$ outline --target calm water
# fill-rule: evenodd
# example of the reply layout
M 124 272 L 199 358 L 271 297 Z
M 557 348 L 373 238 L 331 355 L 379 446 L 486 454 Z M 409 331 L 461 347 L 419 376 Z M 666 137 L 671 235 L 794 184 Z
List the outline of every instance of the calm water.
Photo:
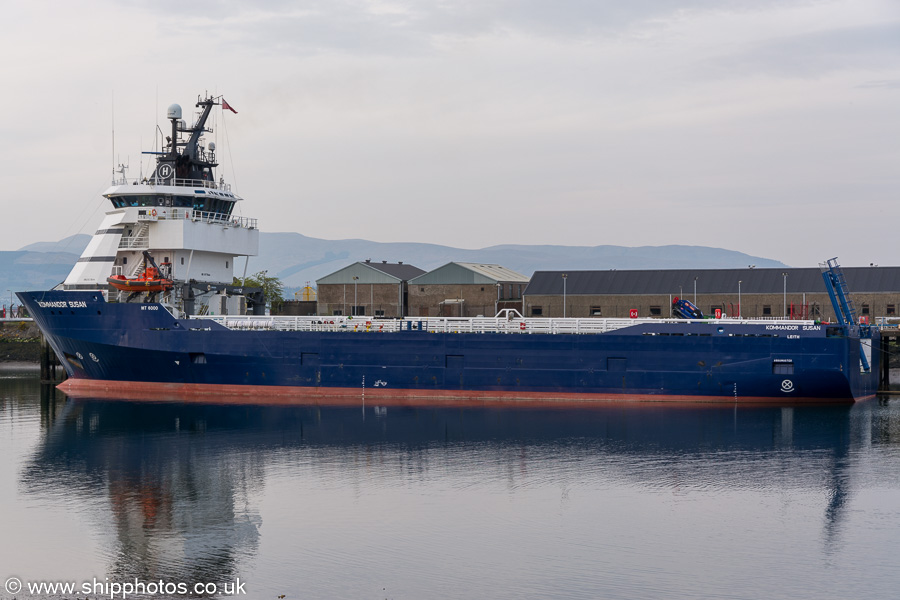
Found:
M 12 597 L 1 585 L 11 575 L 26 581 L 99 581 L 245 582 L 246 598 L 551 598 L 895 598 L 900 581 L 900 400 L 873 401 L 851 407 L 791 408 L 612 406 L 583 410 L 520 409 L 245 407 L 70 399 L 38 382 L 35 371 L 0 370 L 0 598 Z

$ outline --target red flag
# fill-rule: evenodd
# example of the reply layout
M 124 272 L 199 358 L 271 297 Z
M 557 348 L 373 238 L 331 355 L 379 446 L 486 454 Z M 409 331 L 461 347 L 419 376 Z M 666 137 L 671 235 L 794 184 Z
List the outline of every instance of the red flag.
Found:
M 236 114 L 237 114 L 237 111 L 227 103 L 227 102 L 223 97 L 222 102 L 222 106 L 223 110 L 229 110 Z

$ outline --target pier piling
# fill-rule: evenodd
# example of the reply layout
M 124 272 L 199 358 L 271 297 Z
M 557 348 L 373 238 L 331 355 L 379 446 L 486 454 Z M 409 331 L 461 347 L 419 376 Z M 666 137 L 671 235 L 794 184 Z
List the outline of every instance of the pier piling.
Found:
M 898 340 L 900 340 L 900 329 L 894 328 L 886 328 L 881 331 L 880 341 L 878 350 L 880 353 L 881 369 L 878 392 L 882 394 L 900 394 L 900 391 L 891 391 L 891 377 L 890 377 L 892 358 L 893 354 L 898 351 Z
M 61 374 L 61 378 L 57 379 L 57 367 L 62 367 L 55 353 L 42 333 L 40 340 L 40 378 L 43 383 L 52 383 L 64 379 L 64 370 Z

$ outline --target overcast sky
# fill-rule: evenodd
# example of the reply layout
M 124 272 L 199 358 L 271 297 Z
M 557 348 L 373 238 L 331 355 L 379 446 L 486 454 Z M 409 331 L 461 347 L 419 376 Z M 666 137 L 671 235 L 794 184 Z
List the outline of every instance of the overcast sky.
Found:
M 295 231 L 315 238 L 431 242 L 474 249 L 502 243 L 633 246 L 679 244 L 723 247 L 807 267 L 837 255 L 845 265 L 900 265 L 900 6 L 896 0 L 650 0 L 202 1 L 163 0 L 152 2 L 6 2 L 0 38 L 3 77 L 0 113 L 4 230 L 2 250 L 94 231 L 107 204 L 99 196 L 110 183 L 114 121 L 117 162 L 129 162 L 129 176 L 141 174 L 141 150 L 153 150 L 154 130 L 170 103 L 180 103 L 189 119 L 198 93 L 221 93 L 240 113 L 217 116 L 214 127 L 225 177 L 245 199 L 242 214 L 258 218 L 262 231 Z

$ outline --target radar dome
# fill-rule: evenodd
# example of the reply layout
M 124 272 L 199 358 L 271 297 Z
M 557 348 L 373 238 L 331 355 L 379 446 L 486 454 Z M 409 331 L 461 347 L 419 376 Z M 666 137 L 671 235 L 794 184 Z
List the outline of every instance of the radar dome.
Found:
M 173 104 L 168 107 L 167 112 L 167 119 L 182 119 L 182 109 L 180 105 L 176 104 Z
M 216 148 L 216 146 L 215 142 L 210 142 L 208 145 L 210 151 L 214 152 Z

